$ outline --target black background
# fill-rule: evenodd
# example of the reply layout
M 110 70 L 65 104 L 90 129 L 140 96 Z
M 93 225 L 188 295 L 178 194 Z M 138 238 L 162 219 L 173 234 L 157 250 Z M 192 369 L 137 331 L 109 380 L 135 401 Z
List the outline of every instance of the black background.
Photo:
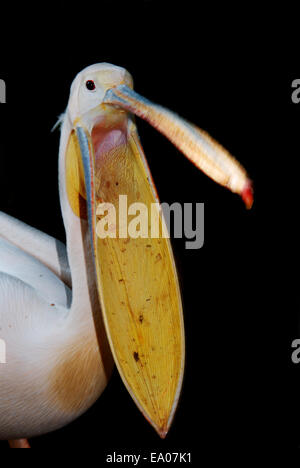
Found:
M 286 17 L 273 11 L 264 12 L 258 7 L 244 5 L 241 9 L 191 2 L 88 2 L 77 4 L 64 2 L 42 6 L 18 7 L 0 19 L 9 26 L 1 39 L 0 77 L 7 82 L 7 104 L 0 105 L 1 147 L 0 209 L 62 240 L 64 236 L 58 196 L 57 169 L 59 131 L 50 132 L 58 116 L 66 107 L 71 82 L 77 73 L 90 64 L 105 61 L 125 67 L 133 75 L 136 90 L 142 95 L 171 109 L 207 131 L 227 148 L 246 168 L 254 183 L 255 202 L 251 211 L 247 211 L 239 197 L 218 186 L 201 173 L 166 140 L 146 123 L 138 120 L 139 133 L 161 200 L 168 202 L 205 202 L 205 244 L 201 250 L 185 250 L 184 239 L 173 242 L 183 295 L 187 343 L 186 370 L 182 395 L 174 423 L 166 439 L 162 442 L 136 408 L 116 372 L 101 398 L 86 414 L 64 429 L 30 441 L 33 448 L 97 448 L 99 463 L 114 449 L 120 453 L 147 453 L 151 450 L 192 452 L 193 463 L 199 461 L 203 450 L 209 446 L 215 451 L 228 447 L 234 450 L 240 446 L 248 450 L 258 446 L 299 445 L 297 394 L 300 390 L 297 366 L 290 363 L 291 341 L 298 337 L 297 316 L 293 298 L 297 284 L 290 265 L 297 265 L 296 216 L 298 142 L 297 138 L 300 107 L 291 102 L 291 81 L 300 77 L 299 61 L 293 52 L 294 40 L 283 29 L 284 24 L 293 30 L 293 13 Z M 271 224 L 273 207 L 276 214 L 275 225 Z M 289 372 L 281 374 L 283 363 Z

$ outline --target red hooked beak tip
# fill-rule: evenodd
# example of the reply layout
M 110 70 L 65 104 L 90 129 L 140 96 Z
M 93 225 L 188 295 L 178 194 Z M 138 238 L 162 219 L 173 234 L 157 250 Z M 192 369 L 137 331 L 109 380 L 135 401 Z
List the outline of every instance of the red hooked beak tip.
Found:
M 253 187 L 252 182 L 248 179 L 245 184 L 244 188 L 241 193 L 241 196 L 245 204 L 247 209 L 251 209 L 251 208 L 253 204 Z

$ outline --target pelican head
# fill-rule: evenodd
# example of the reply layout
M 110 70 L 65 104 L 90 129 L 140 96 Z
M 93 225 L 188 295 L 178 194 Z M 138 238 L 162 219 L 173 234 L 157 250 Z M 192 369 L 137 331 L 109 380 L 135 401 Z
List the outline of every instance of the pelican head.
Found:
M 112 110 L 111 106 L 105 106 L 104 101 L 105 95 L 108 90 L 121 85 L 125 85 L 132 89 L 133 87 L 133 80 L 128 71 L 123 68 L 113 65 L 105 63 L 100 63 L 88 67 L 78 74 L 71 85 L 70 96 L 68 107 L 69 116 L 74 125 L 80 119 L 84 122 L 87 128 L 91 131 L 93 125 L 107 115 Z

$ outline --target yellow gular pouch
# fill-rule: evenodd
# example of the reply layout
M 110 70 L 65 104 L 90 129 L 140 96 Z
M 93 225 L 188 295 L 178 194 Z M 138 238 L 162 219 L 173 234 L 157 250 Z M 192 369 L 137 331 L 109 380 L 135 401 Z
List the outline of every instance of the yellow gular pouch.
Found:
M 135 402 L 160 435 L 164 437 L 170 426 L 178 401 L 183 375 L 185 348 L 181 298 L 175 266 L 169 238 L 151 238 L 151 220 L 149 216 L 148 225 L 149 238 L 120 237 L 118 228 L 116 237 L 97 238 L 96 242 L 99 292 L 108 335 L 115 361 L 124 382 Z M 151 213 L 151 204 L 157 202 L 154 193 L 154 189 L 149 182 L 151 175 L 147 171 L 143 152 L 134 126 L 129 133 L 127 143 L 113 149 L 102 156 L 95 173 L 96 200 L 112 203 L 116 210 L 116 220 L 119 220 L 119 195 L 127 195 L 128 205 L 137 202 L 143 203 Z M 162 232 L 162 222 L 160 218 L 160 232 Z
M 151 238 L 151 215 L 148 221 L 149 238 L 120 237 L 118 228 L 116 238 L 107 237 L 103 238 L 95 237 L 95 259 L 99 297 L 106 330 L 113 356 L 121 377 L 130 394 L 144 415 L 163 438 L 166 434 L 171 424 L 177 405 L 183 378 L 185 346 L 182 304 L 176 269 L 169 239 L 162 236 L 164 228 L 158 211 L 160 238 Z M 109 140 L 104 140 L 107 136 L 106 132 L 99 134 L 95 127 L 89 140 L 89 150 L 93 159 L 95 202 L 92 212 L 97 213 L 97 205 L 103 202 L 112 203 L 116 211 L 116 220 L 119 221 L 119 195 L 127 195 L 128 206 L 136 202 L 143 203 L 151 214 L 151 205 L 157 203 L 154 186 L 150 183 L 151 177 L 134 123 L 128 126 L 121 124 L 112 130 L 107 126 Z M 81 151 L 76 133 L 74 130 L 69 137 L 66 156 L 66 183 L 68 200 L 75 215 L 81 218 L 87 219 L 87 199 Z M 115 144 L 106 151 L 99 152 L 100 145 L 106 148 L 113 135 L 120 135 Z
M 86 190 L 85 185 L 83 164 L 78 139 L 74 130 L 73 130 L 70 135 L 67 147 L 66 156 L 66 188 L 68 200 L 74 214 L 78 217 L 83 219 L 87 219 Z

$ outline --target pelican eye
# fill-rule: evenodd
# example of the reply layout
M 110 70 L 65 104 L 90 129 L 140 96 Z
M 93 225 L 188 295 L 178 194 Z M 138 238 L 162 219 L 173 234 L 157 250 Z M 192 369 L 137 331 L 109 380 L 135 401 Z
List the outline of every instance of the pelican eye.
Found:
M 95 90 L 96 86 L 94 82 L 95 81 L 89 80 L 87 81 L 86 82 L 86 88 L 91 91 Z

